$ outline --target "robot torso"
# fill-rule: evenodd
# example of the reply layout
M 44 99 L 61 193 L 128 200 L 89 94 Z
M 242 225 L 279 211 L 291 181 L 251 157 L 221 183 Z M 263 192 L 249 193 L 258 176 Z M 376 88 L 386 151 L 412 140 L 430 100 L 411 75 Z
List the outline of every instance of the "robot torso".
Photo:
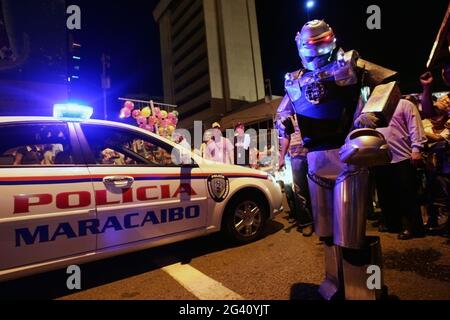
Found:
M 319 70 L 314 72 L 303 70 L 286 74 L 285 85 L 286 93 L 291 101 L 294 112 L 297 116 L 299 126 L 301 130 L 305 147 L 311 150 L 324 150 L 338 148 L 344 143 L 346 136 L 351 129 L 354 116 L 358 103 L 361 86 L 360 75 L 356 66 L 357 53 L 353 51 L 344 54 L 340 49 L 335 60 Z

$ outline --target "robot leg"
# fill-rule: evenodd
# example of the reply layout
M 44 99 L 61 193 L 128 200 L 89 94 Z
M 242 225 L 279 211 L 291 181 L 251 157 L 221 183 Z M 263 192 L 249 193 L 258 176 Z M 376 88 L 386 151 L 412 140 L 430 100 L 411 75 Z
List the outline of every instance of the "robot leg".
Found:
M 331 300 L 336 298 L 343 293 L 342 251 L 340 247 L 334 245 L 333 240 L 333 191 L 332 187 L 323 185 L 323 181 L 319 182 L 310 174 L 308 179 L 311 198 L 311 202 L 313 213 L 314 226 L 316 234 L 320 237 L 324 244 L 325 264 L 325 279 L 319 288 L 319 292 L 324 299 Z
M 368 207 L 369 185 L 369 173 L 367 169 L 356 168 L 349 165 L 344 172 L 338 177 L 334 191 L 334 217 L 333 221 L 334 233 L 334 245 L 341 247 L 342 259 L 342 268 L 344 283 L 345 298 L 349 300 L 380 300 L 383 287 L 382 258 L 381 251 L 381 242 L 379 237 L 366 237 L 366 216 Z M 373 272 L 375 272 L 372 280 L 371 277 Z
M 337 152 L 315 152 L 308 155 L 309 171 L 308 180 L 315 231 L 324 243 L 325 261 L 325 279 L 319 288 L 319 292 L 324 299 L 329 300 L 340 297 L 343 292 L 342 253 L 341 248 L 333 244 L 333 194 L 334 180 L 342 169 L 341 164 L 336 160 Z
M 346 248 L 355 249 L 359 249 L 364 246 L 366 233 L 366 222 L 368 206 L 369 186 L 369 171 L 366 169 L 357 169 L 349 166 L 344 171 L 337 179 L 334 191 L 334 207 L 333 232 L 335 245 Z

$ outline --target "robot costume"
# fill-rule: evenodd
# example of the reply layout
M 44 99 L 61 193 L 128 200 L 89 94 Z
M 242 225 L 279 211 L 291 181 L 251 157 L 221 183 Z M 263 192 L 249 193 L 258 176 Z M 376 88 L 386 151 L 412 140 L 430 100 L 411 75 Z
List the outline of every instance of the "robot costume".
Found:
M 334 31 L 323 21 L 315 20 L 307 23 L 297 35 L 296 42 L 304 69 L 286 75 L 285 82 L 286 94 L 278 110 L 276 125 L 281 138 L 288 139 L 295 131 L 292 124 L 292 116 L 296 117 L 301 136 L 302 147 L 308 151 L 307 160 L 309 169 L 308 180 L 315 231 L 324 243 L 325 251 L 326 278 L 318 291 L 327 300 L 340 297 L 348 299 L 379 299 L 381 294 L 381 287 L 374 291 L 368 288 L 367 281 L 370 276 L 367 272 L 369 266 L 375 265 L 381 268 L 381 254 L 380 239 L 375 237 L 366 237 L 366 216 L 369 192 L 368 187 L 369 167 L 390 163 L 391 156 L 384 137 L 374 129 L 378 126 L 387 126 L 400 99 L 400 92 L 395 82 L 391 82 L 397 73 L 360 59 L 356 51 L 345 52 L 337 47 Z

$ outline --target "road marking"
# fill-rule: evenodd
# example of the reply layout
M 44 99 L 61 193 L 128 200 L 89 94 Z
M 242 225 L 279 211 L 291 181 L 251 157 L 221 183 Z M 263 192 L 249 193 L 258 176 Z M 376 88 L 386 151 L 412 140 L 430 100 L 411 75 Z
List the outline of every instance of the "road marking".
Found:
M 211 278 L 189 265 L 180 263 L 172 265 L 163 268 L 161 269 L 173 278 L 187 290 L 201 300 L 244 300 L 244 298 L 236 293 L 227 288 L 220 283 Z

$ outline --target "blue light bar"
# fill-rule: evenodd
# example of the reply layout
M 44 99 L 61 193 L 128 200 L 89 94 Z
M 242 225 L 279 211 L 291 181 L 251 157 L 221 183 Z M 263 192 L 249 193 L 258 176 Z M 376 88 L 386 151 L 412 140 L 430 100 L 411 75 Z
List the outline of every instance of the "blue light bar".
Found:
M 93 114 L 93 107 L 85 106 L 73 103 L 67 103 L 65 104 L 55 104 L 53 110 L 53 116 L 56 118 L 69 118 L 74 119 L 87 120 L 91 118 Z

